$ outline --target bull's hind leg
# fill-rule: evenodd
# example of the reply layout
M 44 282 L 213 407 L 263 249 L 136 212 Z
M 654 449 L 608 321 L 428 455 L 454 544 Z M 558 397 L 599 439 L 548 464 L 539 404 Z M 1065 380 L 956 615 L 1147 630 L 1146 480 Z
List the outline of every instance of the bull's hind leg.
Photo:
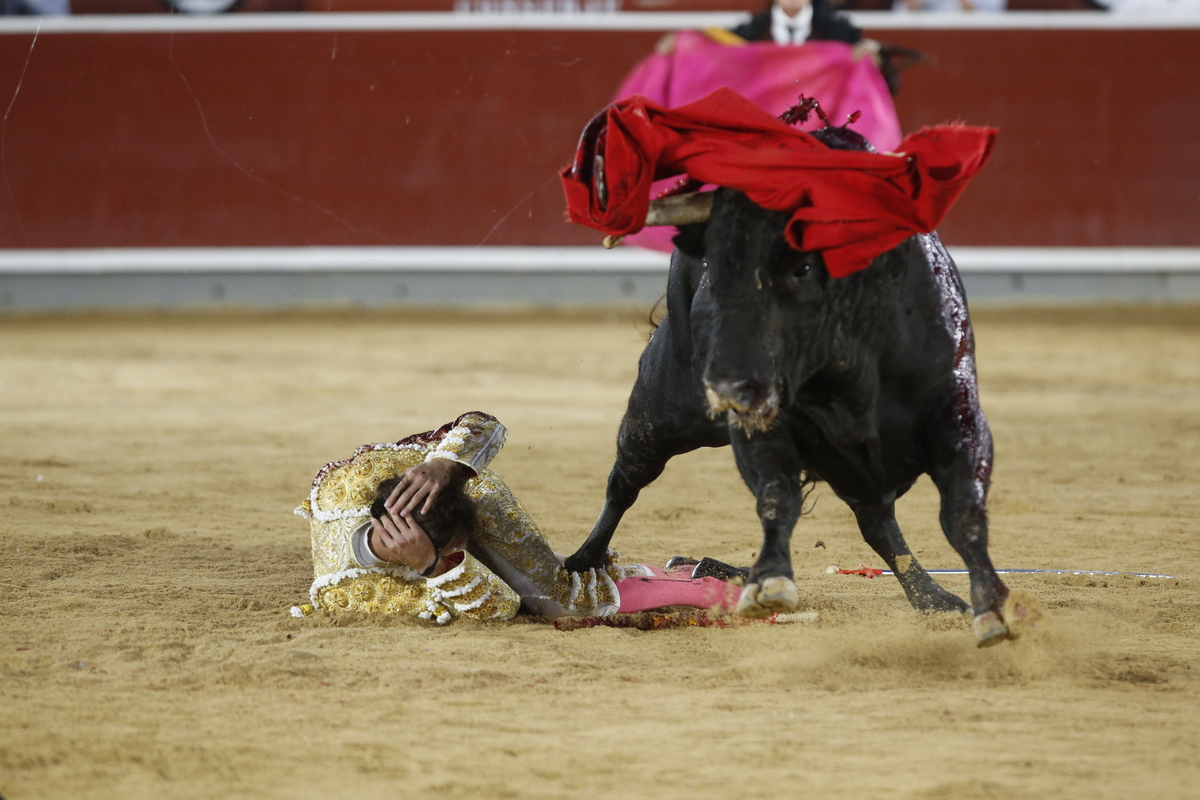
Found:
M 988 551 L 988 522 L 986 503 L 992 460 L 992 442 L 988 425 L 971 392 L 962 392 L 954 411 L 953 433 L 944 452 L 946 457 L 936 468 L 932 476 L 941 494 L 940 522 L 947 539 L 963 559 L 970 576 L 972 610 L 974 614 L 973 628 L 979 646 L 989 646 L 1016 636 L 1011 625 L 1017 620 L 1004 618 L 1006 614 L 1020 616 L 1025 610 L 1018 608 L 1005 608 L 1009 590 L 996 572 Z
M 948 539 L 967 565 L 971 584 L 971 604 L 974 615 L 973 628 L 979 646 L 988 646 L 1012 637 L 1009 621 L 1004 618 L 1004 607 L 1009 591 L 995 570 L 988 553 L 988 523 L 986 510 L 982 501 L 976 502 L 971 496 L 975 492 L 965 491 L 960 480 L 952 480 L 950 485 L 942 490 L 941 524 Z
M 887 564 L 900 583 L 911 605 L 921 613 L 956 612 L 966 612 L 970 608 L 967 603 L 935 582 L 912 554 L 895 519 L 894 504 L 884 506 L 857 506 L 853 509 L 864 539 Z
M 794 527 L 801 513 L 804 498 L 800 478 L 801 468 L 794 450 L 780 437 L 758 436 L 735 433 L 731 436 L 736 461 L 743 478 L 756 497 L 758 514 L 763 528 L 762 548 L 743 589 L 737 608 L 739 615 L 754 618 L 764 618 L 774 613 L 794 611 L 799 606 L 799 593 L 795 584 L 790 554 L 790 541 Z

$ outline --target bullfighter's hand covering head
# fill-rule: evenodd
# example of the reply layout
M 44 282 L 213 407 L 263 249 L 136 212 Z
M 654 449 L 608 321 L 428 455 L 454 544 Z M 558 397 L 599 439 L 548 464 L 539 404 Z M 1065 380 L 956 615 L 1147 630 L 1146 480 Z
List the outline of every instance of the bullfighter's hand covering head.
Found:
M 611 553 L 607 569 L 568 574 L 528 514 L 501 479 L 486 467 L 503 446 L 508 432 L 494 417 L 480 412 L 470 412 L 434 431 L 413 435 L 397 442 L 363 445 L 349 459 L 328 464 L 316 474 L 309 497 L 296 513 L 311 519 L 314 581 L 310 590 L 310 603 L 292 610 L 298 616 L 316 609 L 407 613 L 444 624 L 458 617 L 480 620 L 513 618 L 520 609 L 523 594 L 535 612 L 550 615 L 606 616 L 615 613 L 621 600 L 614 582 L 626 576 Z M 371 504 L 379 484 L 411 467 L 436 458 L 448 459 L 467 466 L 475 476 L 466 482 L 465 493 L 475 502 L 478 518 L 471 549 L 479 558 L 463 552 L 459 564 L 430 580 L 401 564 L 380 563 L 364 564 L 355 549 L 355 534 L 369 525 Z
M 793 213 L 784 234 L 791 246 L 802 251 L 821 251 L 830 276 L 841 277 L 866 268 L 873 259 L 916 233 L 930 233 L 991 154 L 997 130 L 956 124 L 930 127 L 906 137 L 895 154 L 831 149 L 810 134 L 783 122 L 730 89 L 719 89 L 701 100 L 671 110 L 638 95 L 611 105 L 586 125 L 575 158 L 561 173 L 570 219 L 616 236 L 636 232 L 645 225 L 652 181 L 685 174 L 698 181 L 739 190 L 763 208 Z

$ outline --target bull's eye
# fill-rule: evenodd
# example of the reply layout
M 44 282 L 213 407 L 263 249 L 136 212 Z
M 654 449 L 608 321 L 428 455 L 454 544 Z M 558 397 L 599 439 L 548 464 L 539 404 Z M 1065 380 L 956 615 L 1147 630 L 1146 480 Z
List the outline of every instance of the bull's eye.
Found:
M 804 262 L 800 262 L 794 264 L 786 273 L 786 286 L 793 293 L 799 293 L 804 292 L 811 282 L 811 277 L 813 273 L 811 264 Z

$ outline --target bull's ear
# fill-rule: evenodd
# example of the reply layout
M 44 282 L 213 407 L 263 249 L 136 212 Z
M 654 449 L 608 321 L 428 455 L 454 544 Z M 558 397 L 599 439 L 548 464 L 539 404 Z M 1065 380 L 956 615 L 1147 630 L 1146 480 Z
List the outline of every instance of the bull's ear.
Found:
M 694 258 L 702 258 L 705 254 L 705 239 L 706 223 L 692 223 L 678 226 L 678 232 L 672 239 L 675 246 L 683 253 Z

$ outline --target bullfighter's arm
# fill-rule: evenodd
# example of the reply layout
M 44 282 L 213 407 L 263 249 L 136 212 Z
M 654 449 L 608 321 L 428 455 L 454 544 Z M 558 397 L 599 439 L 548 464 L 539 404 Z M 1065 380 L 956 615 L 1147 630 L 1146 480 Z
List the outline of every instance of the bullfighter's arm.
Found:
M 438 440 L 431 443 L 431 448 L 426 455 L 427 462 L 437 458 L 447 459 L 468 466 L 476 476 L 488 465 L 504 445 L 508 431 L 494 416 L 480 412 L 469 412 L 456 419 L 447 431 L 444 427 L 445 434 Z
M 402 473 L 400 482 L 387 500 L 387 506 L 390 511 L 406 516 L 423 503 L 422 512 L 428 512 L 440 491 L 454 481 L 456 471 L 466 470 L 468 477 L 478 476 L 505 444 L 507 431 L 497 419 L 481 412 L 467 412 L 448 425 L 428 434 L 420 435 L 428 447 L 423 464 L 411 467 Z

